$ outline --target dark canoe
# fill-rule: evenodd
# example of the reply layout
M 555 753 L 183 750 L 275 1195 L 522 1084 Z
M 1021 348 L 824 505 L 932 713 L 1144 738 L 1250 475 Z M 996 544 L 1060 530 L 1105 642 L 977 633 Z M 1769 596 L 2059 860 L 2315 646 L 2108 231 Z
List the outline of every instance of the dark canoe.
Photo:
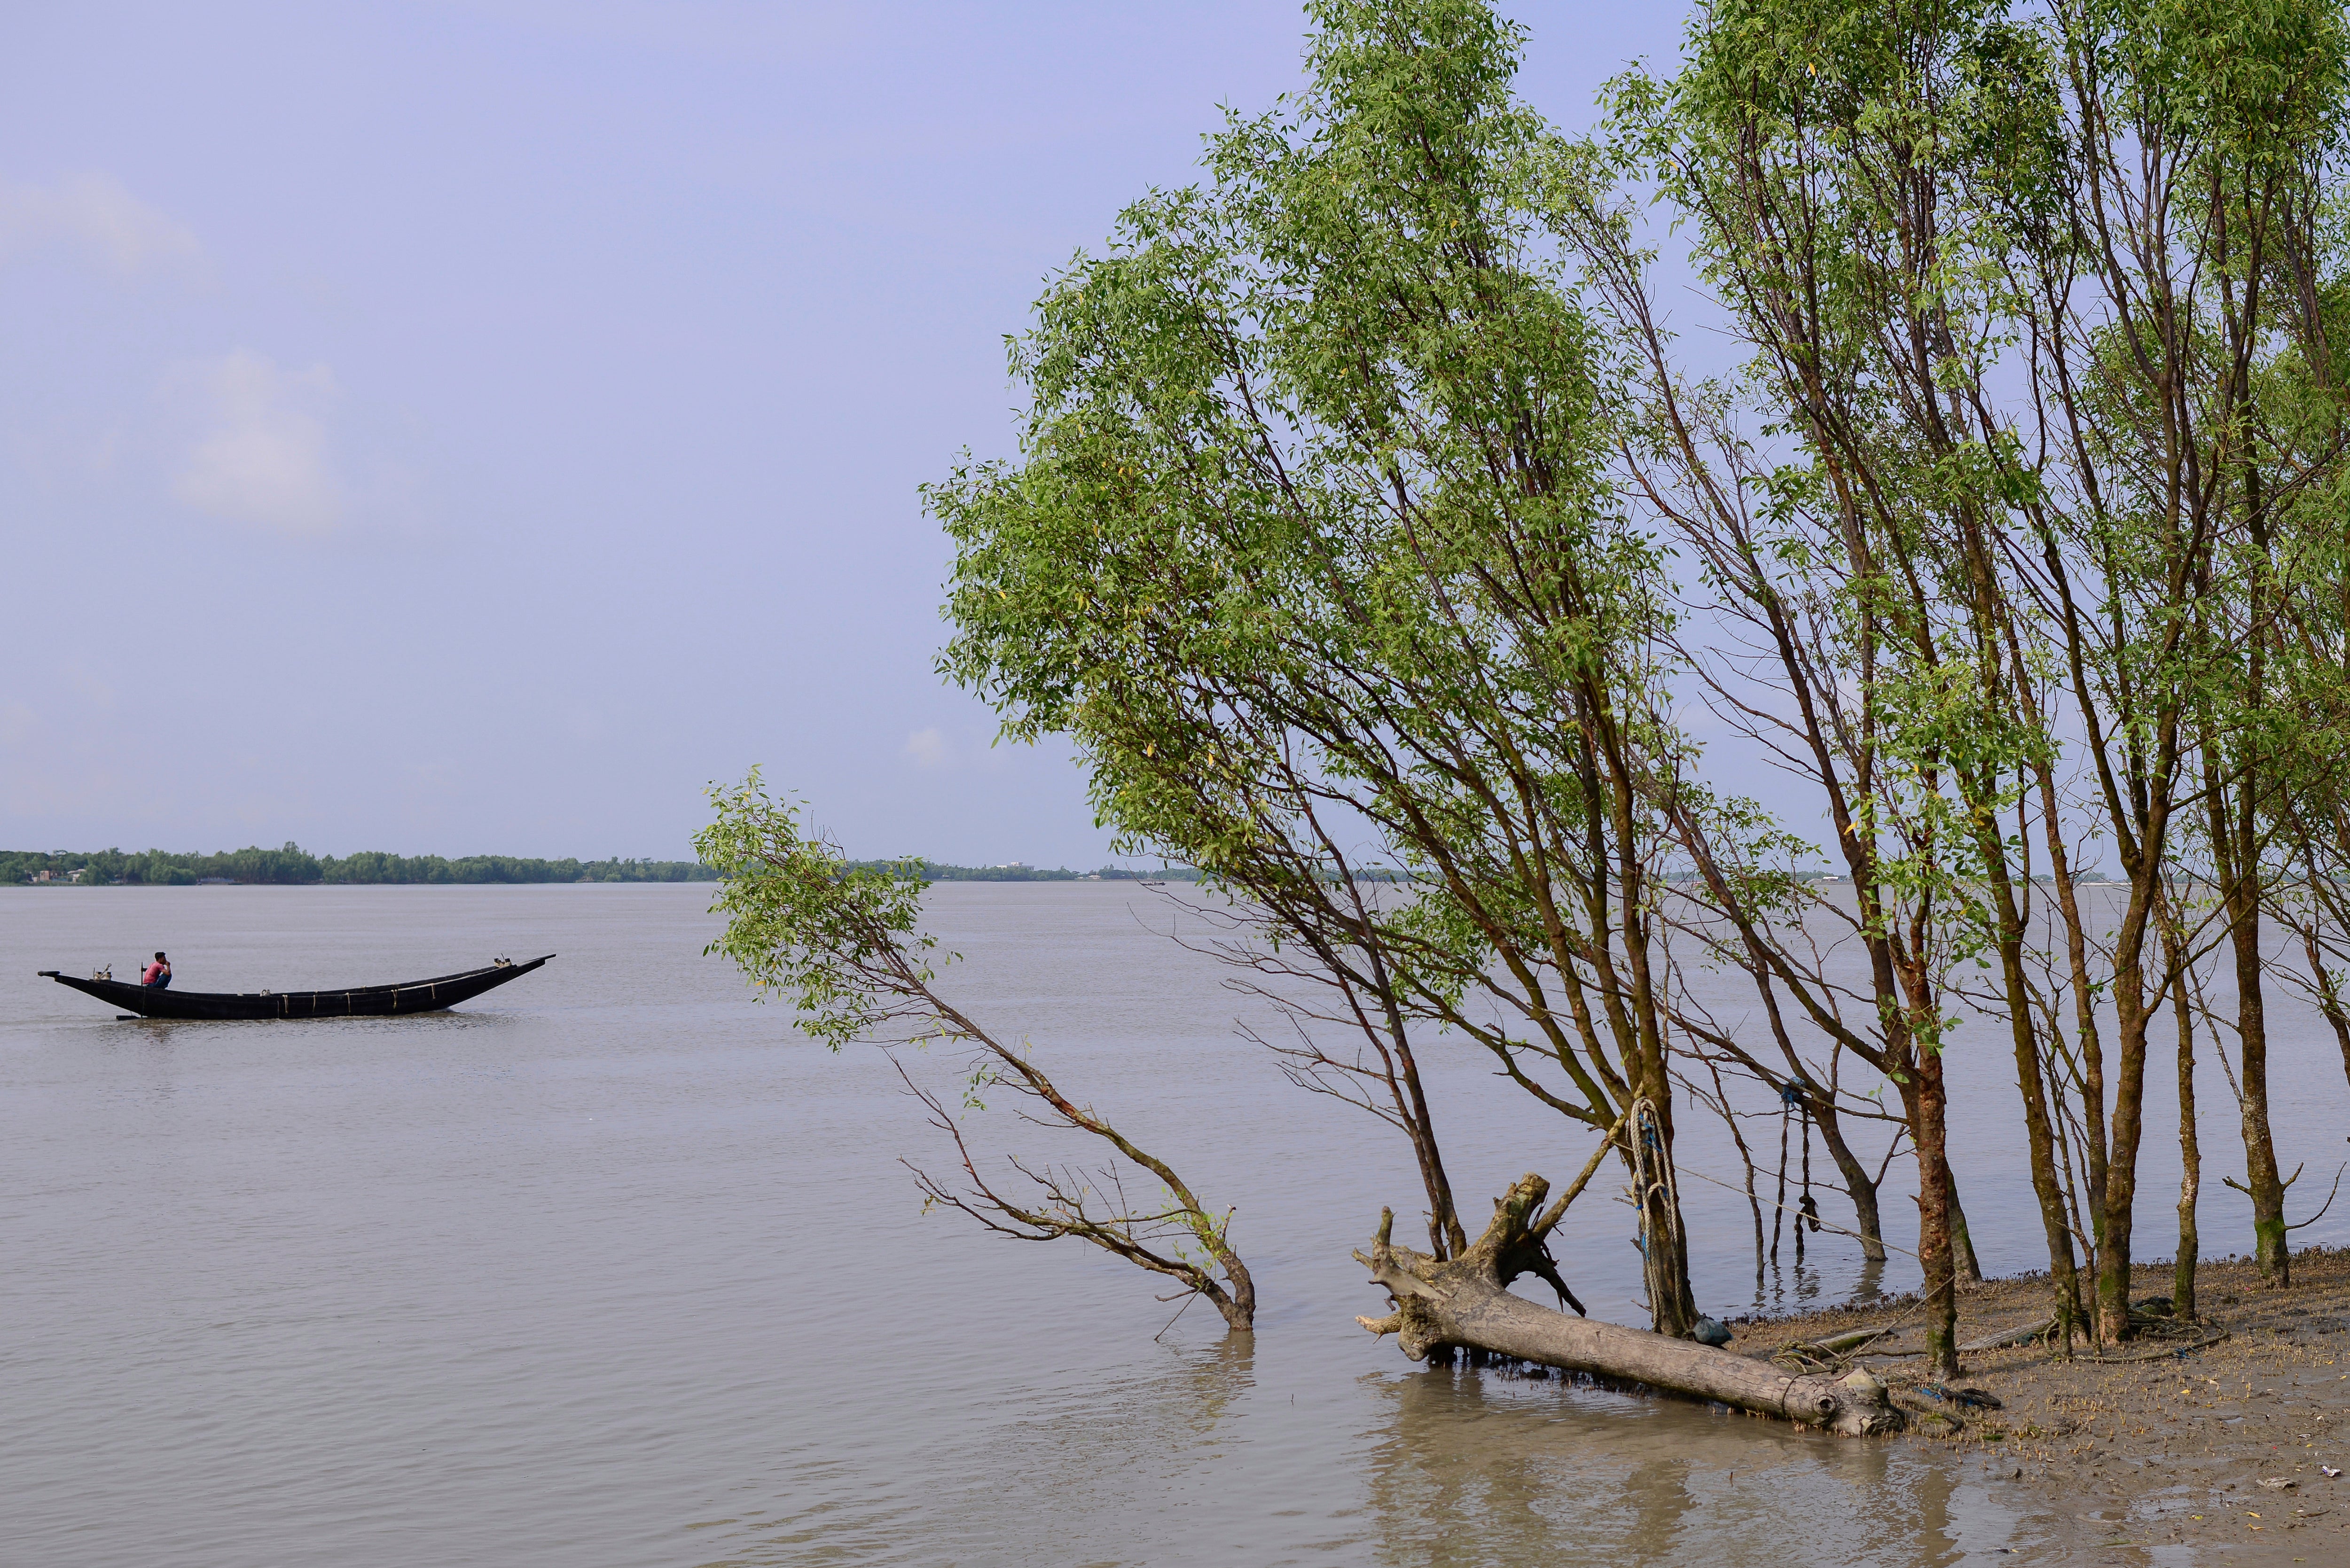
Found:
M 444 1010 L 537 969 L 556 955 L 551 954 L 522 963 L 501 963 L 449 975 L 394 984 L 328 991 L 244 993 L 212 993 L 149 987 L 109 980 L 83 979 L 51 971 L 39 973 L 121 1009 L 146 1017 L 187 1020 L 266 1020 L 405 1015 Z

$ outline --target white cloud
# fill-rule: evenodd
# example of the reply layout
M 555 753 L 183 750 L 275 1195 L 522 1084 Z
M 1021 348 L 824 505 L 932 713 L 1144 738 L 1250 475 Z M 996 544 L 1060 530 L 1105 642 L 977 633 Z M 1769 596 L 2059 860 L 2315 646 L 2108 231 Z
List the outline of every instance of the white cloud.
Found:
M 946 765 L 952 759 L 952 750 L 947 739 L 938 728 L 932 727 L 910 733 L 901 750 L 901 754 L 923 768 L 935 768 Z
M 222 359 L 177 369 L 172 379 L 174 389 L 192 410 L 202 433 L 190 444 L 171 487 L 175 499 L 199 511 L 299 536 L 330 533 L 343 518 L 347 492 L 333 465 L 324 413 L 337 391 L 330 372 L 323 364 L 300 372 L 284 372 L 270 358 L 241 348 Z
M 102 172 L 67 176 L 51 188 L 0 181 L 0 262 L 49 244 L 67 244 L 85 250 L 117 275 L 128 277 L 152 267 L 195 263 L 203 249 L 192 232 L 131 193 L 117 180 Z

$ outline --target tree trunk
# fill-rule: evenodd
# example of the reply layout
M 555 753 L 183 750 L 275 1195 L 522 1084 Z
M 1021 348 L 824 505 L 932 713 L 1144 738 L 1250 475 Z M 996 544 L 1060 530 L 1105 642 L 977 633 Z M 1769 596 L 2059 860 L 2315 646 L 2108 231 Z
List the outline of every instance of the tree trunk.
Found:
M 2106 1174 L 2096 1307 L 2098 1338 L 2106 1344 L 2117 1344 L 2129 1337 L 2129 1303 L 2137 1162 L 2142 1129 L 2144 1078 L 2147 1050 L 2147 1016 L 2142 1002 L 2141 977 L 2136 963 L 2123 965 L 2116 984 L 2119 1069 L 2112 1113 L 2110 1154 Z
M 2182 977 L 2176 987 L 2177 1065 L 2182 1177 L 2178 1206 L 2178 1241 L 2174 1271 L 2173 1309 L 2175 1317 L 2189 1322 L 2197 1317 L 2196 1280 L 2199 1246 L 2196 1207 L 2199 1192 L 2199 1143 L 2196 1122 L 2193 1046 L 2189 1010 Z
M 1832 1100 L 1823 1093 L 1810 1099 L 1814 1116 L 1826 1147 L 1842 1178 L 1855 1209 L 1864 1260 L 1875 1262 L 1886 1262 L 1887 1255 L 1883 1241 L 1877 1186 L 1843 1136 L 1839 1118 Z
M 1982 1271 L 1972 1245 L 1968 1220 L 1952 1174 L 1949 1175 L 1951 1240 L 1956 1279 L 1970 1284 L 1978 1284 L 1983 1282 Z
M 1659 1054 L 1644 1062 L 1642 1092 L 1632 1102 L 1621 1145 L 1641 1202 L 1643 1250 L 1654 1332 L 1679 1338 L 1693 1331 L 1698 1315 L 1690 1272 L 1687 1233 L 1679 1206 L 1674 1168 L 1671 1086 Z M 1644 1038 L 1644 1059 L 1649 1051 Z
M 2014 1023 L 2014 1040 L 2020 1088 L 2023 1097 L 2031 1172 L 2050 1262 L 2050 1278 L 2060 1330 L 2059 1342 L 2069 1348 L 2079 1327 L 2083 1305 L 2077 1263 L 2054 1157 L 2054 1137 L 2038 1043 L 2028 1016 Z
M 2345 1008 L 2338 981 L 2314 933 L 2323 916 L 2314 910 L 2308 917 L 2313 924 L 2302 933 L 2303 948 L 2315 985 L 2317 1006 L 2336 1036 L 2346 1079 L 2350 1079 L 2350 1011 Z
M 1947 1156 L 1946 1093 L 1939 1051 L 1920 1049 L 1903 1093 L 1915 1143 L 1918 1173 L 1919 1253 L 1926 1308 L 1925 1328 L 1930 1373 L 1937 1377 L 1957 1376 L 1955 1263 L 1952 1231 L 1952 1190 Z
M 2057 1340 L 2068 1352 L 2081 1325 L 2082 1300 L 2073 1234 L 2068 1223 L 2054 1151 L 2055 1134 L 2025 967 L 2023 923 L 2011 889 L 2003 886 L 2000 889 L 2003 932 L 1999 946 L 2019 1087 L 2023 1105 L 2030 1171 L 2048 1253 L 2054 1312 L 2060 1329 Z
M 1392 1214 L 1386 1211 L 1370 1253 L 1356 1252 L 1397 1306 L 1386 1319 L 1357 1318 L 1374 1334 L 1396 1334 L 1406 1355 L 1422 1361 L 1457 1346 L 1648 1386 L 1851 1435 L 1895 1432 L 1906 1426 L 1905 1416 L 1887 1402 L 1883 1386 L 1862 1371 L 1841 1378 L 1789 1375 L 1770 1363 L 1653 1333 L 1565 1314 L 1509 1293 L 1508 1281 L 1531 1269 L 1544 1228 L 1532 1222 L 1549 1189 L 1543 1177 L 1530 1174 L 1513 1185 L 1482 1237 L 1460 1258 L 1443 1262 L 1391 1243 Z
M 2256 747 L 2242 742 L 2231 803 L 2226 789 L 2210 788 L 2207 805 L 2219 854 L 2214 857 L 2234 956 L 2241 1074 L 2241 1123 L 2247 1162 L 2247 1187 L 2253 1209 L 2255 1255 L 2263 1283 L 2281 1288 L 2291 1284 L 2289 1239 L 2284 1212 L 2284 1183 L 2280 1178 L 2269 1111 L 2267 1046 L 2260 934 L 2262 920 L 2262 840 L 2259 808 L 2268 787 Z M 2264 712 L 2266 655 L 2272 628 L 2263 619 L 2270 580 L 2264 573 L 2253 585 L 2241 699 L 2256 724 Z M 2261 504 L 2262 472 L 2245 454 L 2247 519 L 2253 545 L 2265 564 L 2269 550 L 2268 520 Z M 2217 785 L 2221 753 L 2207 735 L 2204 744 L 2207 781 Z
M 2247 1184 L 2252 1203 L 2256 1257 L 2263 1282 L 2279 1287 L 2290 1285 L 2290 1251 L 2284 1210 L 2284 1189 L 2275 1153 L 2270 1118 L 2264 1005 L 2258 894 L 2249 885 L 2254 874 L 2239 864 L 2230 905 L 2232 943 L 2236 971 L 2242 1098 L 2242 1134 L 2247 1160 Z
M 2068 988 L 2074 1005 L 2074 1030 L 2080 1060 L 2081 1083 L 2079 1110 L 2083 1134 L 2088 1248 L 2093 1255 L 2102 1253 L 2106 1158 L 2106 1089 L 2103 1044 L 2095 1012 L 2096 988 L 2091 980 L 2085 924 L 2065 844 L 2054 773 L 2043 765 L 2035 770 L 2043 802 L 2042 816 L 2064 931 Z M 2060 1112 L 2063 1088 L 2054 1089 Z

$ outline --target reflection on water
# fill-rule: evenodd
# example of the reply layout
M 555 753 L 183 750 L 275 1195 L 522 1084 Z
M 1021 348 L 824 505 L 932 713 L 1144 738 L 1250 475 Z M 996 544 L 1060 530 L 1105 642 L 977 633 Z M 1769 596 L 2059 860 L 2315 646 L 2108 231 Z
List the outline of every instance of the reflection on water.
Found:
M 2106 1540 L 2105 1522 L 2051 1517 L 1942 1452 L 1829 1438 L 1704 1408 L 1499 1369 L 1419 1370 L 1351 1321 L 1382 1303 L 1347 1253 L 1417 1181 L 1405 1149 L 1362 1116 L 1295 1094 L 1230 1031 L 1235 999 L 1128 912 L 1135 896 L 1113 886 L 962 886 L 933 895 L 962 995 L 1049 1051 L 1060 1075 L 1224 1203 L 1263 1294 L 1259 1334 L 1234 1341 L 1202 1310 L 1176 1322 L 1136 1272 L 1069 1247 L 1014 1246 L 922 1210 L 897 1158 L 936 1152 L 885 1064 L 798 1043 L 701 950 L 713 929 L 696 888 L 0 890 L 0 1402 L 16 1433 L 1 1491 L 13 1561 L 96 1568 L 369 1568 L 473 1561 L 515 1568 L 706 1563 L 1869 1563 L 1891 1568 L 2054 1554 Z M 31 973 L 161 946 L 192 988 L 228 990 L 444 972 L 503 950 L 561 950 L 557 965 L 451 1015 L 295 1023 L 121 1022 Z M 1482 1063 L 1430 1054 L 1457 1186 L 1471 1205 L 1526 1170 L 1572 1171 L 1589 1137 L 1493 1086 Z M 1630 1320 L 1639 1274 L 1622 1210 L 1594 1190 L 1562 1229 L 1560 1256 L 1595 1314 Z M 1752 1289 L 1752 1223 L 1742 1190 L 1705 1190 L 1690 1208 L 1705 1305 L 1735 1314 Z M 1905 1262 L 1863 1266 L 1848 1244 L 1820 1235 L 1763 1286 L 1773 1306 L 1905 1289 Z M 1968 1200 L 1979 1244 L 2006 1227 L 2007 1165 L 1970 1145 Z M 983 1148 L 1019 1147 L 1020 1125 L 991 1114 L 972 1123 Z M 1690 1158 L 1737 1176 L 1692 1115 Z M 2297 1114 L 2339 1116 L 2315 1091 Z
M 1834 1272 L 1799 1262 L 1784 1270 L 1762 1261 L 1756 1264 L 1752 1300 L 1745 1310 L 1773 1314 L 1808 1311 L 1846 1302 L 1865 1305 L 1885 1299 L 1887 1261 L 1856 1258 L 1840 1261 Z
M 1750 1563 L 1876 1562 L 1929 1564 L 1954 1560 L 1948 1476 L 1937 1467 L 1903 1478 L 1890 1475 L 1887 1446 L 1846 1442 L 1544 1376 L 1520 1377 L 1489 1369 L 1379 1379 L 1392 1418 L 1372 1464 L 1383 1557 L 1397 1563 L 1607 1562 Z M 1867 1520 L 1866 1529 L 1822 1530 L 1839 1516 Z
M 806 1502 L 696 1522 L 726 1544 L 723 1554 L 697 1558 L 710 1568 L 785 1563 L 974 1561 L 1157 1562 L 1191 1559 L 1166 1555 L 1167 1543 L 1142 1548 L 1150 1500 L 1182 1494 L 1192 1476 L 1218 1471 L 1247 1441 L 1232 1416 L 1254 1390 L 1255 1336 L 1229 1336 L 1181 1349 L 1154 1349 L 1130 1368 L 1108 1370 L 1082 1388 L 1015 1400 L 992 1415 L 977 1476 L 922 1470 L 919 1499 L 901 1497 L 838 1455 L 839 1434 L 812 1434 L 789 1462 Z M 1232 1538 L 1203 1521 L 1176 1524 L 1173 1532 L 1198 1532 L 1203 1549 Z M 961 1410 L 939 1420 L 941 1428 L 975 1413 Z
M 142 1044 L 199 1046 L 209 1039 L 227 1042 L 254 1028 L 301 1033 L 314 1045 L 329 1039 L 338 1044 L 375 1035 L 397 1041 L 447 1033 L 513 1028 L 518 1021 L 508 1013 L 462 1011 L 389 1018 L 357 1018 L 325 1021 L 262 1020 L 245 1021 L 118 1018 L 113 1028 L 94 1034 L 95 1043 L 107 1048 L 120 1048 Z

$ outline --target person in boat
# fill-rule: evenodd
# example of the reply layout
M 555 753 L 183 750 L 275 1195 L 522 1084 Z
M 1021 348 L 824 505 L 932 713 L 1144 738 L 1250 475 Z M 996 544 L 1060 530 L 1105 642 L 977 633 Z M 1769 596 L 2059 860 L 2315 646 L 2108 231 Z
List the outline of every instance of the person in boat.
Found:
M 165 953 L 159 950 L 154 955 L 154 961 L 143 969 L 140 983 L 142 987 L 154 988 L 169 988 L 172 977 L 172 967 Z

